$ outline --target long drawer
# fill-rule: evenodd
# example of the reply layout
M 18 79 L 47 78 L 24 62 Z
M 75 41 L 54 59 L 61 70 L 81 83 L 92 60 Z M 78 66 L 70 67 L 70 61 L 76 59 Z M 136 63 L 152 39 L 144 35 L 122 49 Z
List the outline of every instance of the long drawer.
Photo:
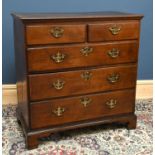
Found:
M 136 41 L 123 41 L 121 42 L 115 42 L 96 44 L 71 45 L 59 46 L 37 47 L 39 48 L 29 48 L 27 52 L 28 58 L 28 71 L 31 72 L 40 72 L 47 71 L 60 70 L 69 68 L 86 67 L 91 66 L 95 66 L 111 64 L 127 63 L 131 62 L 135 62 L 137 61 L 138 49 L 138 42 Z
M 103 93 L 99 94 L 82 96 L 63 99 L 57 99 L 48 101 L 38 102 L 31 104 L 30 108 L 31 116 L 31 128 L 33 129 L 46 127 L 50 126 L 61 125 L 67 123 L 74 122 L 74 123 L 79 121 L 91 119 L 99 118 L 107 116 L 130 113 L 134 111 L 135 94 L 135 90 L 134 89 L 130 89 L 128 90 L 120 91 L 116 91 L 107 93 Z
M 30 99 L 32 101 L 47 99 L 58 97 L 76 95 L 88 93 L 98 92 L 102 91 L 115 90 L 119 89 L 135 87 L 136 81 L 136 70 L 137 66 L 135 65 L 125 65 L 127 66 L 112 67 L 106 68 L 102 68 L 83 70 L 73 71 L 63 72 L 44 74 L 29 75 L 29 79 Z

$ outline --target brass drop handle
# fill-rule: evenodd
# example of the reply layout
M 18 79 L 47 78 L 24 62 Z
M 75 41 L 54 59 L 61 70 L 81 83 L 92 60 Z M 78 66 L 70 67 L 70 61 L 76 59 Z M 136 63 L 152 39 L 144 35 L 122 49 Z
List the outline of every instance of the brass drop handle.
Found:
M 120 34 L 119 33 L 121 29 L 122 28 L 116 25 L 112 25 L 114 26 L 109 27 L 110 32 L 114 35 Z
M 80 50 L 82 54 L 82 55 L 87 56 L 91 53 L 93 52 L 93 48 L 91 47 L 84 47 Z
M 85 107 L 87 107 L 92 101 L 93 100 L 87 97 L 82 98 L 80 99 L 80 103 Z
M 113 84 L 117 82 L 118 82 L 119 78 L 120 80 L 120 75 L 117 73 L 113 73 L 107 77 L 107 79 L 109 82 L 109 83 Z
M 61 90 L 64 86 L 65 82 L 63 80 L 59 79 L 54 82 L 53 83 L 53 87 L 58 90 Z
M 107 51 L 108 56 L 110 56 L 112 58 L 117 58 L 119 55 L 120 51 L 117 49 L 113 48 L 112 50 Z
M 57 53 L 51 56 L 51 58 L 54 62 L 59 63 L 63 62 L 66 56 L 64 53 L 57 52 Z
M 61 107 L 60 107 L 56 108 L 56 109 L 52 111 L 55 115 L 59 117 L 60 116 L 62 116 L 65 111 L 65 108 Z
M 60 27 L 54 27 L 50 30 L 50 34 L 51 33 L 53 37 L 57 38 L 61 38 L 62 37 L 64 33 L 64 29 Z
M 92 73 L 88 71 L 86 71 L 81 74 L 81 78 L 82 78 L 86 81 L 90 80 L 92 76 Z
M 106 102 L 106 105 L 111 109 L 115 108 L 117 104 L 117 100 L 113 99 L 110 99 L 110 100 Z

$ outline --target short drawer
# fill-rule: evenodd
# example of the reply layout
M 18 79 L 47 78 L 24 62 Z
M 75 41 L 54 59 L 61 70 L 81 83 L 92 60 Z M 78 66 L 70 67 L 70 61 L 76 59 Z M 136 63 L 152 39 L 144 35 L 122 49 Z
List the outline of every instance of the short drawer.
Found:
M 29 81 L 30 97 L 31 101 L 47 99 L 58 97 L 76 95 L 84 94 L 88 93 L 119 89 L 135 87 L 136 81 L 136 72 L 137 66 L 135 65 L 131 65 L 127 66 L 121 66 L 117 67 L 101 68 L 85 70 L 72 71 L 55 73 L 44 74 L 30 75 L 29 76 Z
M 28 58 L 28 71 L 31 72 L 39 72 L 56 70 L 60 70 L 70 68 L 86 67 L 91 66 L 96 66 L 112 64 L 135 62 L 137 61 L 138 49 L 138 42 L 136 41 L 125 41 L 121 42 L 113 42 L 109 43 L 93 44 L 77 45 L 73 46 L 69 45 L 63 46 L 52 46 L 37 48 L 29 48 L 27 52 Z
M 42 25 L 27 25 L 26 28 L 26 35 L 27 43 L 28 45 L 43 44 L 47 44 L 64 43 L 78 43 L 83 42 L 85 41 L 86 31 L 86 26 L 84 25 L 49 25 L 51 24 L 45 25 L 46 24 Z
M 139 25 L 140 27 L 139 21 L 113 21 L 111 22 L 106 22 L 98 24 L 89 24 L 89 30 L 88 39 L 90 42 L 103 41 L 123 40 L 134 39 L 138 39 L 139 37 Z
M 61 99 L 57 99 L 48 101 L 38 102 L 31 104 L 30 109 L 31 115 L 31 125 L 32 129 L 41 128 L 51 126 L 62 125 L 62 124 L 81 121 L 94 119 L 101 118 L 107 116 L 116 115 L 134 112 L 135 94 L 135 90 L 130 89 L 128 90 L 120 91 L 116 91 L 108 93 L 103 93 L 99 94 L 82 96 L 69 98 Z

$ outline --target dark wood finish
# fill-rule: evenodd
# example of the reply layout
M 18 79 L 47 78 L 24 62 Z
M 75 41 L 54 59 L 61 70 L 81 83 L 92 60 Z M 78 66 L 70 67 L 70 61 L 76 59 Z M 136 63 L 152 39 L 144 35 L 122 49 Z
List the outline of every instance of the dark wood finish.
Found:
M 68 20 L 68 19 L 76 21 L 79 19 L 82 21 L 85 20 L 89 20 L 87 21 L 94 19 L 96 20 L 96 22 L 100 20 L 100 19 L 107 20 L 120 20 L 118 19 L 125 20 L 131 19 L 138 20 L 139 20 L 144 17 L 142 16 L 144 15 L 140 14 L 127 13 L 121 12 L 108 11 L 104 12 L 96 12 L 72 13 L 12 13 L 12 14 L 14 18 L 18 18 L 22 20 L 23 21 L 27 21 L 36 22 L 42 20 L 49 20 L 51 21 L 56 20 L 58 21 L 60 19 L 64 21 Z
M 30 25 L 26 26 L 26 32 L 27 44 L 29 45 L 42 44 L 59 43 L 78 43 L 83 42 L 85 41 L 86 33 L 86 27 L 85 25 L 75 24 L 70 25 L 68 24 L 63 24 L 55 25 L 49 24 L 43 25 L 43 24 L 41 25 Z M 51 34 L 51 30 L 55 28 L 56 27 L 58 27 L 64 30 L 63 34 L 60 38 L 56 38 Z
M 135 117 L 128 120 L 127 127 L 129 129 L 136 129 L 137 123 L 137 117 L 135 115 Z
M 133 65 L 129 66 L 123 66 L 117 67 L 101 68 L 88 70 L 92 75 L 91 79 L 86 81 L 81 76 L 85 71 L 86 70 L 75 71 L 63 72 L 46 74 L 34 75 L 29 75 L 29 79 L 30 97 L 31 101 L 47 99 L 57 97 L 67 96 L 84 94 L 103 91 L 113 90 L 136 87 L 135 86 L 136 82 L 136 65 Z M 106 79 L 113 73 L 119 74 L 120 78 L 116 83 L 112 84 Z M 53 83 L 58 80 L 59 78 L 65 82 L 64 87 L 60 90 L 58 90 L 53 87 Z
M 22 113 L 22 117 L 24 117 L 25 124 L 29 127 L 29 113 L 28 96 L 28 91 L 27 73 L 27 68 L 26 53 L 24 52 L 25 48 L 24 28 L 24 24 L 19 19 L 15 19 L 14 22 L 14 39 L 15 53 L 15 57 L 16 73 L 16 77 L 17 83 L 16 81 L 17 86 L 17 90 L 18 106 Z
M 116 22 L 110 21 L 112 22 L 108 22 L 93 24 L 89 24 L 88 29 L 89 27 L 88 40 L 91 42 L 104 41 L 121 40 L 138 39 L 139 35 L 139 21 L 114 21 Z M 110 27 L 114 27 L 113 26 L 119 27 L 120 29 L 120 30 L 117 35 L 113 35 L 109 29 Z
M 19 110 L 17 110 L 17 115 L 19 118 L 22 124 L 23 129 L 22 127 L 24 133 L 26 137 L 25 139 L 26 145 L 28 149 L 32 149 L 37 148 L 40 141 L 39 142 L 39 138 L 50 136 L 52 134 L 56 132 L 60 132 L 62 131 L 75 129 L 80 128 L 89 127 L 97 125 L 112 123 L 115 123 L 127 125 L 128 129 L 135 129 L 136 126 L 133 126 L 135 123 L 137 119 L 136 115 L 134 114 L 133 113 L 120 115 L 107 117 L 95 119 L 94 120 L 75 122 L 68 124 L 61 125 L 52 127 L 53 128 L 44 128 L 40 130 L 28 130 L 25 126 L 23 119 L 20 114 Z
M 52 46 L 44 47 L 33 48 L 29 48 L 27 52 L 28 58 L 28 68 L 29 72 L 37 72 L 52 71 L 65 69 L 83 67 L 93 66 L 97 66 L 111 64 L 118 64 L 123 63 L 136 62 L 137 61 L 138 49 L 138 42 L 136 41 L 125 41 L 120 42 L 115 42 L 96 44 L 75 45 Z M 55 62 L 52 58 L 52 56 L 56 54 L 58 52 L 59 52 L 66 55 L 63 61 L 59 63 Z M 120 51 L 119 52 L 118 57 L 114 58 L 110 57 L 108 54 L 109 51 L 113 49 L 114 48 Z M 83 55 L 81 51 L 84 47 L 89 47 L 93 49 L 93 51 L 87 56 Z
M 32 104 L 31 105 L 31 126 L 33 129 L 51 126 L 64 124 L 66 123 L 75 122 L 97 118 L 108 116 L 121 114 L 128 113 L 132 113 L 134 110 L 133 106 L 134 104 L 135 99 L 134 94 L 135 94 L 135 90 L 134 89 L 132 90 L 118 91 L 93 95 L 88 95 L 71 98 L 61 99 L 57 99 L 49 101 L 45 101 Z M 58 108 L 59 107 L 65 108 L 65 110 L 62 116 L 58 116 L 52 111 Z M 116 106 L 115 107 L 111 109 L 106 103 L 110 101 L 111 99 L 116 100 L 117 100 Z M 87 106 L 85 106 L 81 103 L 81 99 L 88 97 L 91 101 Z
M 20 121 L 25 137 L 26 145 L 29 150 L 37 147 L 39 143 L 39 138 L 48 136 L 53 133 L 78 128 L 108 123 L 123 123 L 128 129 L 132 129 L 136 128 L 136 122 L 137 118 L 134 113 L 135 103 L 135 94 L 137 67 L 139 39 L 140 31 L 140 19 L 144 16 L 136 14 L 131 14 L 116 12 L 102 12 L 98 13 L 56 14 L 12 14 L 14 18 L 15 53 L 17 76 L 18 105 L 17 112 L 17 120 Z M 63 28 L 63 34 L 56 38 L 51 31 L 53 27 Z M 91 47 L 83 52 L 88 52 L 87 56 L 82 55 L 80 50 L 84 47 Z M 110 26 L 117 26 L 116 34 L 111 34 Z M 111 57 L 106 52 L 113 49 L 115 59 Z M 65 58 L 61 54 L 51 59 L 56 52 L 65 53 Z M 113 74 L 120 73 L 116 76 L 111 77 L 108 81 L 107 77 Z M 53 87 L 54 81 L 60 79 Z M 116 99 L 119 100 L 116 105 L 114 104 Z M 107 106 L 112 108 L 108 110 Z M 110 79 L 113 83 L 109 83 Z M 62 80 L 65 80 L 64 85 Z M 54 62 L 56 59 L 58 62 Z M 92 99 L 90 101 L 88 97 Z

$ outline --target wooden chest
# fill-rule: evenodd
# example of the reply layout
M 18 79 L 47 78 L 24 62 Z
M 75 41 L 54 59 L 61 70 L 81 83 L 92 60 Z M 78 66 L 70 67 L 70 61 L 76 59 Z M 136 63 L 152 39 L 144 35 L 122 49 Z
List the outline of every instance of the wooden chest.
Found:
M 134 114 L 135 104 L 135 95 L 137 72 L 138 54 L 140 30 L 140 20 L 143 16 L 142 15 L 113 12 L 101 12 L 99 13 L 55 14 L 13 14 L 14 20 L 15 60 L 16 58 L 17 80 L 18 102 L 17 115 L 23 128 L 28 150 L 37 147 L 40 138 L 55 132 L 100 124 L 117 122 L 126 124 L 129 129 L 134 129 L 136 126 L 136 115 Z

